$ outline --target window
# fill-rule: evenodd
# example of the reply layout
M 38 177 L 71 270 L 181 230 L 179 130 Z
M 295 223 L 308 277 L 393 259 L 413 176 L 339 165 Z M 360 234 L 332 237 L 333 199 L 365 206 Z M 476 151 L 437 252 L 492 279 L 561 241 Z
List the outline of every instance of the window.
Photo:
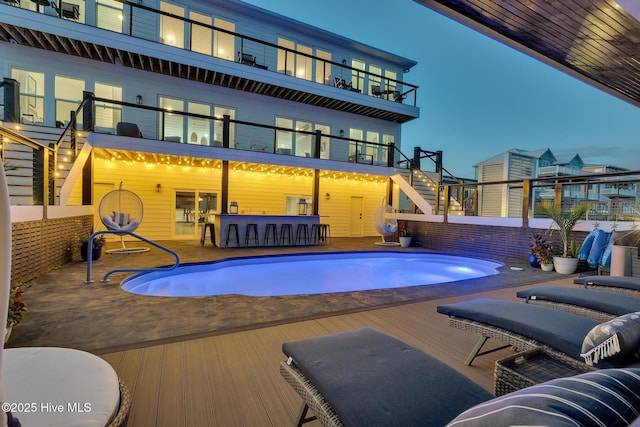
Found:
M 391 149 L 387 148 L 396 141 L 394 141 L 394 136 L 392 135 L 387 134 L 383 134 L 383 138 L 382 141 L 384 145 L 382 148 L 381 161 L 385 163 L 386 164 L 388 163 L 389 155 L 389 150 Z
M 102 102 L 95 102 L 95 126 L 111 130 L 115 130 L 117 123 L 121 121 L 122 113 L 120 105 Z M 110 85 L 100 83 L 96 83 L 94 92 L 96 97 L 120 101 L 122 100 L 122 87 Z
M 64 123 L 68 122 L 70 118 L 70 112 L 76 110 L 81 102 L 85 88 L 85 84 L 84 80 L 70 78 L 59 76 L 55 76 L 55 120 Z M 80 121 L 83 115 L 80 115 L 76 118 Z
M 187 116 L 187 131 L 188 135 L 187 142 L 191 144 L 209 145 L 210 128 L 211 122 L 209 119 Z M 188 112 L 207 116 L 211 116 L 211 107 L 209 104 L 205 104 L 192 102 L 188 102 Z
M 124 19 L 123 14 L 123 4 L 114 0 L 98 0 L 96 7 L 96 26 L 99 28 L 121 33 Z
M 352 70 L 352 87 L 360 90 L 364 92 L 365 82 L 365 63 L 361 61 L 353 59 L 351 65 L 354 70 Z
M 315 56 L 319 58 L 316 62 L 315 77 L 315 81 L 322 84 L 329 85 L 331 84 L 331 66 L 330 62 L 332 57 L 331 53 L 323 51 L 318 49 Z
M 381 75 L 382 71 L 380 67 L 373 65 L 369 65 L 369 72 L 371 73 L 369 76 L 368 94 L 370 95 L 379 96 L 383 89 L 381 85 L 381 78 L 376 76 L 375 75 Z M 374 93 L 373 88 L 376 85 L 378 93 Z M 372 76 L 371 74 L 376 74 Z
M 213 145 L 218 146 L 223 146 L 223 122 L 221 119 L 226 115 L 228 115 L 232 121 L 235 119 L 235 109 L 224 107 L 214 107 L 214 117 L 221 120 L 215 120 L 214 123 L 214 141 Z M 231 148 L 235 148 L 235 124 L 231 122 L 229 132 L 229 144 Z
M 20 86 L 20 109 L 22 116 L 22 121 L 28 123 L 44 123 L 44 73 L 40 73 L 31 71 L 16 69 L 12 69 L 12 78 L 19 82 Z
M 312 48 L 298 44 L 297 51 L 307 55 L 296 54 L 296 77 L 302 79 L 308 80 L 312 80 L 312 70 L 313 58 L 310 56 L 305 56 L 308 55 L 312 55 Z
M 278 46 L 285 48 L 290 50 L 278 49 L 278 72 L 286 75 L 293 76 L 294 66 L 294 54 L 291 50 L 295 49 L 295 43 L 291 41 L 282 38 L 278 38 Z
M 295 120 L 287 118 L 276 117 L 276 127 L 293 130 L 276 130 L 276 152 L 283 154 L 291 154 L 302 157 L 314 157 L 315 153 L 315 132 L 319 130 L 323 135 L 320 142 L 321 158 L 329 159 L 329 141 L 330 127 L 326 125 L 320 125 L 305 121 Z
M 235 43 L 235 36 L 226 32 L 216 30 L 214 33 L 214 56 L 227 60 L 234 61 Z M 218 18 L 214 18 L 214 27 L 222 29 L 230 32 L 235 33 L 235 24 Z
M 184 21 L 167 15 L 161 15 L 160 20 L 160 42 L 164 44 L 181 48 L 184 48 Z M 161 2 L 160 7 L 161 5 L 160 11 L 181 17 L 184 17 L 184 8 L 164 2 Z
M 191 50 L 200 53 L 207 55 L 212 55 L 213 44 L 212 41 L 212 31 L 210 28 L 203 25 L 194 24 L 191 25 Z M 190 19 L 192 20 L 210 26 L 212 25 L 212 18 L 195 12 L 190 12 Z
M 312 197 L 309 195 L 288 195 L 285 199 L 285 215 L 299 215 L 299 205 L 302 200 L 307 205 L 306 209 L 307 215 L 311 215 L 313 211 L 312 204 Z
M 353 128 L 349 130 L 349 137 L 351 140 L 355 140 L 360 141 L 363 139 L 363 131 L 360 129 L 353 129 Z M 349 145 L 349 156 L 355 156 L 357 147 L 355 142 L 350 142 Z
M 212 215 L 217 212 L 217 193 L 213 192 L 204 192 L 193 190 L 179 190 L 175 192 L 174 215 L 175 219 L 174 224 L 174 235 L 177 237 L 182 236 L 189 237 L 200 236 L 204 223 L 213 221 Z
M 293 134 L 291 131 L 277 130 L 276 133 L 276 152 L 283 154 L 293 154 Z M 276 118 L 276 127 L 289 129 L 293 129 L 293 120 L 284 118 Z
M 385 88 L 388 94 L 387 97 L 388 98 L 393 96 L 393 92 L 400 89 L 396 87 L 396 83 L 395 78 L 396 80 L 397 76 L 396 72 L 388 70 L 385 70 L 384 75 L 386 78 Z
M 359 154 L 363 154 L 367 155 L 367 158 L 375 162 L 379 161 L 378 160 L 379 154 L 379 145 L 377 145 L 379 143 L 379 136 L 378 132 L 368 131 L 366 133 L 366 141 L 369 142 L 375 143 L 376 145 L 370 144 L 363 144 L 363 147 L 359 150 Z
M 160 107 L 168 110 L 170 112 L 160 113 L 161 117 L 160 124 L 160 133 L 161 139 L 174 142 L 183 142 L 184 126 L 184 116 L 180 114 L 171 113 L 171 111 L 184 111 L 184 101 L 180 99 L 176 99 L 160 97 Z M 161 120 L 163 116 L 165 120 Z

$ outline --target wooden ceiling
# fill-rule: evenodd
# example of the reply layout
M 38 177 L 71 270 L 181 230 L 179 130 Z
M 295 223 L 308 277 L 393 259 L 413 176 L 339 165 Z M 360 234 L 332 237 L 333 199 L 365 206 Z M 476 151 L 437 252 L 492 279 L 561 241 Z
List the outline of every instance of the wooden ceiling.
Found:
M 612 0 L 414 0 L 420 3 L 548 63 L 572 75 L 640 107 L 640 21 Z

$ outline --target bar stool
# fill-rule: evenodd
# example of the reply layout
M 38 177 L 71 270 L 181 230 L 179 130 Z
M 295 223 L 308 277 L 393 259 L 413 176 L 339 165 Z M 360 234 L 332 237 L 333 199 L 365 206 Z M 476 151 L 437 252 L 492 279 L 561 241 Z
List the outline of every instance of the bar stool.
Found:
M 321 229 L 321 240 L 326 242 L 327 237 L 329 238 L 329 242 L 331 243 L 331 239 L 330 224 L 319 224 Z
M 311 227 L 311 243 L 314 244 L 320 244 L 322 240 L 321 228 L 321 224 L 313 223 Z
M 269 244 L 269 237 L 271 233 L 272 237 L 273 246 L 277 246 L 278 244 L 277 228 L 277 224 L 273 223 L 267 223 L 266 227 L 263 244 L 264 246 L 268 246 Z
M 209 230 L 210 234 L 210 238 L 213 245 L 214 246 L 216 246 L 215 231 L 214 223 L 204 223 L 203 226 L 200 243 L 201 246 L 204 246 L 204 241 L 205 243 L 207 229 Z
M 284 245 L 285 238 L 285 234 L 287 236 L 288 240 L 288 244 L 291 245 L 292 243 L 293 234 L 292 229 L 292 224 L 283 224 L 281 225 L 280 236 L 280 245 Z
M 296 238 L 296 244 L 300 244 L 301 238 L 304 237 L 304 245 L 308 244 L 309 236 L 309 231 L 308 224 L 304 223 L 297 225 Z
M 228 247 L 229 239 L 232 228 L 235 232 L 235 235 L 237 247 L 240 247 L 239 235 L 238 228 L 238 224 L 234 223 L 228 223 L 226 229 L 226 238 L 225 247 Z
M 256 223 L 249 223 L 246 225 L 245 240 L 245 247 L 248 247 L 251 234 L 253 231 L 253 236 L 254 244 L 255 246 L 259 246 L 258 230 L 258 227 Z

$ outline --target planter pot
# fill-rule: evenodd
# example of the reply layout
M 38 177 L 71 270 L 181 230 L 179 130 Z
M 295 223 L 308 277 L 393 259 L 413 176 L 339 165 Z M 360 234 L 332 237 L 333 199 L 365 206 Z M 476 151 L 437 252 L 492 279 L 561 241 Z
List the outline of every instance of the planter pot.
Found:
M 541 264 L 538 262 L 537 257 L 535 254 L 529 254 L 529 262 L 532 268 L 541 268 Z
M 102 249 L 100 246 L 97 246 L 92 248 L 92 261 L 96 261 L 97 260 L 101 257 Z M 80 253 L 83 260 L 83 261 L 87 261 L 87 253 L 88 245 L 87 243 L 83 243 L 81 244 Z
M 409 236 L 401 236 L 400 238 L 399 236 L 400 246 L 403 247 L 410 247 L 412 238 Z
M 554 269 L 554 264 L 552 263 L 542 263 L 544 264 L 540 264 L 542 270 L 545 271 L 553 271 Z
M 575 258 L 554 257 L 554 265 L 555 271 L 561 274 L 573 274 L 577 269 L 579 259 Z

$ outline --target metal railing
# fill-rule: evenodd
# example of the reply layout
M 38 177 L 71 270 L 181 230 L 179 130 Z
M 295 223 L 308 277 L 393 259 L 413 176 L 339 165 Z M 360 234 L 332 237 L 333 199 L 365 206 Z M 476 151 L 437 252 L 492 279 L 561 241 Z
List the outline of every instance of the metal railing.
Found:
M 49 15 L 133 37 L 168 45 L 182 49 L 206 54 L 210 56 L 235 62 L 309 81 L 332 86 L 395 102 L 406 103 L 416 106 L 418 86 L 383 75 L 355 68 L 347 64 L 346 59 L 338 62 L 225 29 L 143 5 L 125 0 L 114 0 L 123 5 L 122 9 L 105 8 L 99 9 L 97 2 L 85 2 L 83 14 L 96 16 L 96 23 L 99 19 L 99 13 L 108 9 L 113 13 L 117 13 L 120 27 L 117 29 L 86 22 L 83 16 L 71 16 L 61 13 L 62 5 L 60 0 L 53 1 L 41 0 L 31 3 L 25 0 L 25 7 L 18 3 L 17 7 L 28 9 L 36 4 L 34 12 Z M 217 55 L 213 50 L 213 42 L 208 53 L 194 49 L 193 42 L 201 37 L 203 31 L 216 35 L 223 35 L 233 38 L 233 54 Z M 163 17 L 181 23 L 181 44 L 162 41 L 161 22 Z M 314 63 L 313 71 L 302 76 L 295 72 L 294 65 L 296 61 Z M 282 58 L 284 62 L 280 63 L 278 58 Z
M 128 235 L 168 253 L 175 257 L 175 263 L 167 266 L 152 268 L 131 268 L 115 269 L 111 270 L 104 275 L 101 282 L 108 282 L 108 278 L 115 273 L 147 272 L 158 271 L 171 271 L 180 265 L 180 257 L 176 252 L 148 239 L 128 231 L 114 230 L 103 230 L 92 233 L 89 238 L 88 242 L 92 243 L 97 236 L 108 234 L 120 236 Z M 92 250 L 87 250 L 87 274 L 85 284 L 93 283 L 92 276 Z

